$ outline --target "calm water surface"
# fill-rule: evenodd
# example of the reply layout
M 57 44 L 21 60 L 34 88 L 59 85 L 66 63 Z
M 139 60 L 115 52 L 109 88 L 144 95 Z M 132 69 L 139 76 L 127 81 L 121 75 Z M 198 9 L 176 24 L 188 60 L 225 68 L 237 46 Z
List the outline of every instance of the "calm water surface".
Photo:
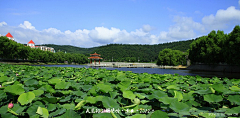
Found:
M 135 73 L 141 73 L 158 74 L 174 74 L 176 73 L 180 75 L 189 75 L 194 76 L 198 75 L 204 77 L 217 77 L 224 78 L 222 77 L 233 78 L 239 78 L 240 80 L 240 73 L 231 73 L 215 72 L 198 71 L 185 70 L 169 69 L 150 68 L 118 68 L 106 67 L 102 67 L 100 68 L 104 68 L 108 70 L 117 70 L 115 69 L 122 71 L 131 71 Z M 85 67 L 86 68 L 90 68 L 90 67 L 86 65 L 36 65 L 38 66 L 55 67 L 72 67 L 81 68 Z M 91 68 L 95 68 L 93 67 L 92 67 Z M 98 69 L 97 67 L 96 69 Z

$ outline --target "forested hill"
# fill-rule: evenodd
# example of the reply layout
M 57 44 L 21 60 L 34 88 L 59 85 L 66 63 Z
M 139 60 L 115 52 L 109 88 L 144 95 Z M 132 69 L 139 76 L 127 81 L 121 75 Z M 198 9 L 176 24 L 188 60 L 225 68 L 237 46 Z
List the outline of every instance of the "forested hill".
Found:
M 175 50 L 179 50 L 185 52 L 189 49 L 190 46 L 189 45 L 195 40 L 188 40 L 186 41 L 182 41 L 166 43 L 153 45 L 148 45 L 128 44 L 111 44 L 103 46 L 91 48 L 81 48 L 68 45 L 59 45 L 49 44 L 45 44 L 45 46 L 52 47 L 56 50 L 54 51 L 63 51 L 69 53 L 80 53 L 89 56 L 90 53 L 98 52 L 96 53 L 101 54 L 101 56 L 104 60 L 105 61 L 115 61 L 124 61 L 137 62 L 139 58 L 140 62 L 153 62 L 157 60 L 159 52 L 164 49 L 167 48 L 169 48 Z
M 44 46 L 51 47 L 53 47 L 54 48 L 56 52 L 61 51 L 65 52 L 66 51 L 68 53 L 79 53 L 83 54 L 88 55 L 93 52 L 94 52 L 95 49 L 99 47 L 89 48 L 82 48 L 69 45 L 62 45 L 48 44 L 44 44 Z

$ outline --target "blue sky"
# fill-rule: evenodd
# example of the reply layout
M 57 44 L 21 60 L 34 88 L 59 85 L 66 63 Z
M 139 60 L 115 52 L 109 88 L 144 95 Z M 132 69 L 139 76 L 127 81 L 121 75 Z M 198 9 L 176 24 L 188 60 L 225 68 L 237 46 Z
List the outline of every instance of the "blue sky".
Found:
M 88 48 L 114 43 L 131 44 L 156 44 L 175 41 L 187 40 L 206 35 L 213 30 L 222 30 L 226 33 L 229 33 L 235 26 L 240 24 L 240 0 L 67 0 L 0 0 L 0 35 L 6 35 L 9 31 L 18 43 L 26 43 L 32 39 L 37 44 L 46 44 L 69 45 Z

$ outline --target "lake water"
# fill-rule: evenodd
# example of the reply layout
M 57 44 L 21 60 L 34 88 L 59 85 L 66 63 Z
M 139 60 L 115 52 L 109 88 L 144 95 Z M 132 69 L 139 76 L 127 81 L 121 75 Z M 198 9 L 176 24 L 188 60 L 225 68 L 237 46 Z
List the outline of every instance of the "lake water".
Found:
M 239 78 L 240 80 L 240 73 L 231 73 L 215 72 L 198 71 L 185 70 L 171 69 L 149 68 L 118 68 L 106 67 L 102 67 L 100 68 L 104 68 L 108 70 L 114 70 L 116 69 L 122 71 L 131 71 L 135 73 L 141 73 L 158 74 L 174 74 L 176 73 L 180 75 L 189 75 L 194 76 L 198 75 L 204 77 L 217 77 L 224 78 L 222 77 L 233 78 Z M 86 65 L 35 65 L 38 66 L 57 67 L 70 67 L 81 68 L 85 67 L 86 68 L 90 68 L 90 67 Z M 92 67 L 91 68 L 95 68 L 93 67 Z M 96 69 L 98 69 L 97 67 Z

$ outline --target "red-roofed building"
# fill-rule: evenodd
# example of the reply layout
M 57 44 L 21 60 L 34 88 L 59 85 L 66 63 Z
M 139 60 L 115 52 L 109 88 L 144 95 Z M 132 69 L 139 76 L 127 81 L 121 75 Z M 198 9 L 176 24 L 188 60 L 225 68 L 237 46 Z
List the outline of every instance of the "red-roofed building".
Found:
M 37 50 L 37 48 L 44 51 L 49 51 L 55 53 L 55 52 L 54 48 L 50 47 L 42 46 L 35 46 L 35 44 L 31 39 L 27 44 L 27 46 L 30 46 L 32 48 L 36 48 Z
M 5 36 L 8 38 L 9 38 L 9 39 L 14 41 L 14 39 L 12 35 L 8 32 L 9 33 Z
M 35 48 L 35 44 L 31 39 L 27 44 L 27 46 L 30 46 L 31 48 Z

